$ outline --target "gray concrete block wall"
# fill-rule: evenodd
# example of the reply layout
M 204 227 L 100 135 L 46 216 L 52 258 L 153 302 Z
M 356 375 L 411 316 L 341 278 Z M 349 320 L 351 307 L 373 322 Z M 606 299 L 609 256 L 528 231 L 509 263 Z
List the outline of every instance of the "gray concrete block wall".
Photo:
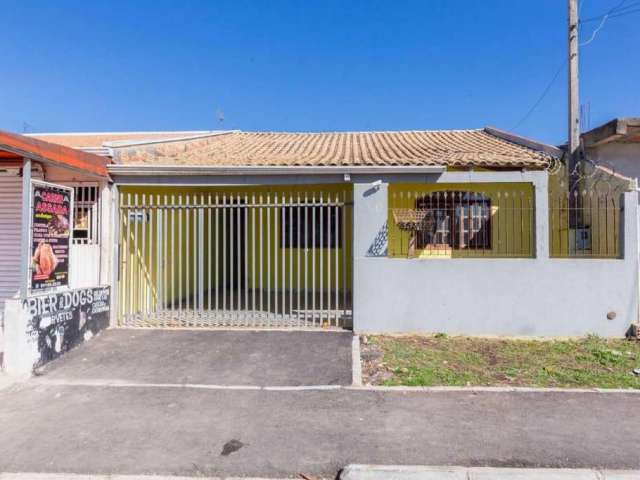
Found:
M 624 259 L 553 259 L 548 257 L 547 172 L 514 173 L 444 173 L 427 180 L 445 183 L 465 181 L 530 181 L 535 187 L 536 215 L 536 257 L 531 259 L 408 259 L 387 258 L 384 244 L 388 205 L 388 178 L 376 188 L 370 178 L 354 184 L 354 329 L 359 332 L 446 332 L 452 334 L 557 336 L 572 336 L 593 333 L 604 336 L 622 336 L 638 316 L 638 231 L 637 192 L 625 193 L 624 228 Z M 610 312 L 616 313 L 613 321 L 606 317 Z

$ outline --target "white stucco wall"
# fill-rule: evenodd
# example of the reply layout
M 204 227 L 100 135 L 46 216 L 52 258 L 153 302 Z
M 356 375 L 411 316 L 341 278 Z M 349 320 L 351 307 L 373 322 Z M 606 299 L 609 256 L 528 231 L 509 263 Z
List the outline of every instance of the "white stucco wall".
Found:
M 536 193 L 536 259 L 400 259 L 387 257 L 384 247 L 379 248 L 387 220 L 388 178 L 376 190 L 371 183 L 355 183 L 354 188 L 354 329 L 359 332 L 444 332 L 452 334 L 561 336 L 570 336 L 594 333 L 604 336 L 622 336 L 638 315 L 638 241 L 637 192 L 625 193 L 624 227 L 624 259 L 616 260 L 584 259 L 549 259 L 548 252 L 547 177 L 545 172 L 513 173 L 448 173 L 429 181 L 448 182 L 467 181 L 528 181 L 534 184 Z M 609 312 L 616 312 L 613 320 L 606 319 Z
M 605 167 L 612 168 L 619 174 L 636 179 L 640 179 L 640 144 L 636 143 L 619 143 L 613 142 L 594 148 L 589 148 L 586 153 L 589 159 Z

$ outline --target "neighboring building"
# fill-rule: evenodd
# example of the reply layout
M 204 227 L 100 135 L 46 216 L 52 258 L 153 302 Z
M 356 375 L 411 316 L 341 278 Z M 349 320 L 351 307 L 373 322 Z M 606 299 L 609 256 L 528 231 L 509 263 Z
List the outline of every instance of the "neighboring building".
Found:
M 596 164 L 619 175 L 635 179 L 640 179 L 640 117 L 632 118 L 618 118 L 582 134 L 582 143 L 587 160 Z
M 106 166 L 110 161 L 106 158 L 32 138 L 0 131 L 0 362 L 3 354 L 3 343 L 5 303 L 13 299 L 20 299 L 29 294 L 27 280 L 31 272 L 31 262 L 29 228 L 30 208 L 23 208 L 26 200 L 31 203 L 30 180 L 51 182 L 72 188 L 75 194 L 74 208 L 70 216 L 74 221 L 69 255 L 70 261 L 68 268 L 69 288 L 76 288 L 110 283 L 110 256 L 104 252 L 110 252 L 110 238 L 101 237 L 101 232 L 110 233 L 100 227 L 102 216 L 109 216 L 110 197 L 109 178 Z M 25 166 L 29 166 L 28 173 L 25 179 Z

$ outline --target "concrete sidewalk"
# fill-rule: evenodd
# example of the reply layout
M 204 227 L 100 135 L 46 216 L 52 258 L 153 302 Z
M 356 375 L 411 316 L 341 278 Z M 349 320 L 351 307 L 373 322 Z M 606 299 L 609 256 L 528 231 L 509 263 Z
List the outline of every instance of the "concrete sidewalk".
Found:
M 503 468 L 414 466 L 349 465 L 340 473 L 340 480 L 633 480 L 640 478 L 640 470 L 631 471 L 613 470 L 571 469 Z
M 417 466 L 393 466 L 349 465 L 340 474 L 340 480 L 542 480 L 634 480 L 640 478 L 640 470 L 632 471 L 620 471 L 608 470 L 600 471 L 584 469 L 536 469 L 484 468 Z M 52 474 L 32 473 L 0 473 L 0 480 L 195 480 L 266 480 L 259 477 L 195 477 L 191 476 L 107 475 Z
M 640 418 L 635 414 L 640 404 L 638 394 L 561 393 L 423 392 L 392 392 L 357 390 L 222 390 L 182 387 L 52 385 L 32 381 L 0 390 L 0 472 L 40 472 L 90 474 L 287 477 L 305 474 L 333 477 L 348 464 L 461 465 L 468 466 L 639 469 Z

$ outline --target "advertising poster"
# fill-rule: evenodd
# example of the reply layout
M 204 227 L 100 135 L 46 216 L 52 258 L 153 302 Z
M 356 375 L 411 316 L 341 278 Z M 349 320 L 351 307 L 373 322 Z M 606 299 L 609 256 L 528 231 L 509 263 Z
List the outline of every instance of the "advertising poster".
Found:
M 31 231 L 32 246 L 30 287 L 32 291 L 41 290 L 64 286 L 68 286 L 69 258 L 69 251 L 71 240 L 71 215 L 72 189 L 65 187 L 48 184 L 32 182 L 32 208 Z
M 71 290 L 59 293 L 42 294 L 28 297 L 23 302 L 23 308 L 28 316 L 28 329 L 27 333 L 33 342 L 37 343 L 38 358 L 35 368 L 39 367 L 56 358 L 83 342 L 91 338 L 109 325 L 110 301 L 110 288 L 106 286 Z

